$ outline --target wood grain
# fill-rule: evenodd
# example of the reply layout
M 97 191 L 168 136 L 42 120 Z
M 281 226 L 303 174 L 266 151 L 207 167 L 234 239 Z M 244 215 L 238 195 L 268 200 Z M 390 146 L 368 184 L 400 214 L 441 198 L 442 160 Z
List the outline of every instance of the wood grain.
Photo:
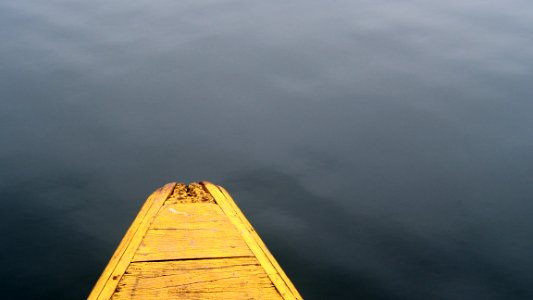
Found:
M 201 182 L 214 198 L 217 203 L 226 215 L 239 231 L 242 237 L 247 244 L 266 272 L 283 298 L 284 299 L 303 299 L 292 283 L 286 275 L 281 267 L 274 258 L 253 227 L 249 222 L 226 190 L 209 182 Z
M 244 258 L 231 258 L 153 262 L 140 262 L 131 264 L 119 284 L 117 290 L 112 299 L 282 299 L 269 278 L 257 260 L 253 256 Z
M 262 299 L 302 299 L 292 284 L 233 200 L 223 188 L 204 182 L 205 183 L 188 185 L 171 183 L 155 191 L 148 199 L 124 237 L 89 297 L 89 299 Z
M 149 197 L 126 233 L 107 266 L 87 299 L 109 299 L 112 295 L 120 279 L 128 266 L 143 238 L 145 233 L 149 227 L 152 220 L 157 214 L 165 201 L 172 192 L 177 183 L 169 183 L 153 192 Z
M 177 204 L 165 205 L 153 222 L 135 255 L 132 261 L 169 260 L 173 259 L 208 258 L 242 256 L 254 256 L 237 230 L 216 204 L 202 203 L 194 204 Z

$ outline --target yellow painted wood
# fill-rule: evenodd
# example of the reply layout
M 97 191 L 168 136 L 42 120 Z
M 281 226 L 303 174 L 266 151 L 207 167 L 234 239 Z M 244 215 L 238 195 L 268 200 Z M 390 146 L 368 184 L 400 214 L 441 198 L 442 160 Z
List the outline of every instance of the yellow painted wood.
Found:
M 118 290 L 111 299 L 280 299 L 280 296 L 262 267 L 254 257 L 228 258 L 155 262 L 132 263 L 118 286 Z
M 253 256 L 240 234 L 222 211 L 218 205 L 209 203 L 199 203 L 195 204 L 181 204 L 165 205 L 153 222 L 132 261 L 162 260 L 243 256 Z
M 149 197 L 125 235 L 104 271 L 87 299 L 109 299 L 112 295 L 119 281 L 127 268 L 143 238 L 145 233 L 148 228 L 153 217 L 156 216 L 163 203 L 169 196 L 176 184 L 170 183 L 157 190 Z
M 249 222 L 226 190 L 209 182 L 202 183 L 232 222 L 238 229 L 251 250 L 259 261 L 284 299 L 303 299 L 292 283 L 286 275 L 281 267 L 274 258 L 255 230 Z
M 226 191 L 220 187 L 206 183 L 188 185 L 171 183 L 156 191 L 150 196 L 120 244 L 90 295 L 88 299 L 301 299 L 301 297 L 247 220 Z

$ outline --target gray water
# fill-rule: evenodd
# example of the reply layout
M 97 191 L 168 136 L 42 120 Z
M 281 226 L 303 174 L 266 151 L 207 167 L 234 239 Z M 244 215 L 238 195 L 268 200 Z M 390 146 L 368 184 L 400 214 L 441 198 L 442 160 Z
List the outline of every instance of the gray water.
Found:
M 166 182 L 210 180 L 229 189 L 305 299 L 533 299 L 533 24 L 533 3 L 529 1 L 299 1 L 189 1 L 139 0 L 127 1 L 5 0 L 0 3 L 0 229 L 1 290 L 4 299 L 85 299 L 147 195 Z

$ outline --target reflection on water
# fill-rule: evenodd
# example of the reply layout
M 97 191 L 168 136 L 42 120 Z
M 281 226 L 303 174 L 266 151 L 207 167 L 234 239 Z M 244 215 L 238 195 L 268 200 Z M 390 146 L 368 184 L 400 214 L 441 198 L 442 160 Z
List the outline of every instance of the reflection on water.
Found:
M 305 298 L 432 299 L 516 299 L 533 297 L 529 284 L 533 279 L 532 239 L 533 119 L 533 5 L 525 1 L 340 1 L 333 4 L 325 1 L 130 1 L 126 2 L 49 0 L 0 2 L 0 194 L 4 205 L 0 212 L 2 289 L 13 298 L 85 298 L 142 202 L 152 190 L 168 181 L 210 180 L 229 188 Z

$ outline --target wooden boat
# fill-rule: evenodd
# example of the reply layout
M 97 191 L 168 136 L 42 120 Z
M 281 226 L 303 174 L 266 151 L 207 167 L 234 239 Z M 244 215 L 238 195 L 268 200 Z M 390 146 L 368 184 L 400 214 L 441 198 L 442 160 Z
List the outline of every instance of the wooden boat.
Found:
M 147 200 L 122 240 L 104 271 L 87 299 L 303 299 L 225 189 L 208 182 L 188 184 L 169 183 L 155 191 Z

